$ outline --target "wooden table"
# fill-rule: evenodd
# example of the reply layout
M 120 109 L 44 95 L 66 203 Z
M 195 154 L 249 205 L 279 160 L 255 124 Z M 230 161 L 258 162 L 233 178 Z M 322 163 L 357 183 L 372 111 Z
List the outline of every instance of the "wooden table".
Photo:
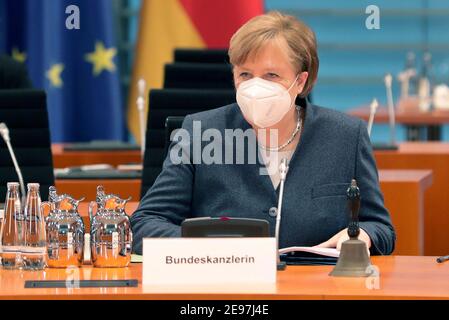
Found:
M 424 236 L 425 240 L 424 251 L 424 255 L 442 255 L 449 254 L 449 143 L 429 142 L 425 143 L 421 142 L 408 142 L 399 144 L 399 149 L 394 151 L 382 151 L 378 150 L 374 152 L 378 168 L 382 169 L 430 169 L 433 173 L 433 183 L 424 195 Z M 400 188 L 400 192 L 396 191 L 397 194 L 406 192 Z M 385 190 L 386 195 L 391 194 Z
M 429 170 L 379 170 L 380 187 L 384 195 L 385 206 L 389 210 L 393 224 L 395 228 L 397 239 L 395 249 L 393 254 L 402 255 L 424 255 L 425 241 L 424 231 L 425 221 L 424 207 L 426 190 L 432 185 L 432 172 Z
M 142 264 L 132 264 L 127 268 L 108 269 L 94 268 L 87 266 L 77 269 L 48 269 L 41 271 L 0 270 L 0 299 L 115 299 L 192 300 L 241 299 L 245 300 L 308 299 L 449 299 L 449 263 L 437 264 L 434 257 L 382 256 L 384 257 L 372 257 L 372 264 L 379 269 L 379 278 L 336 278 L 327 276 L 333 267 L 329 266 L 288 266 L 286 271 L 278 272 L 276 286 L 262 290 L 257 287 L 247 285 L 230 288 L 223 286 L 216 286 L 211 289 L 187 288 L 183 287 L 166 288 L 142 287 Z M 132 288 L 102 288 L 24 289 L 24 280 L 66 280 L 68 279 L 100 280 L 123 279 L 138 279 L 139 283 L 138 287 Z
M 132 197 L 132 201 L 140 201 L 141 179 L 66 179 L 56 179 L 56 186 L 59 193 L 67 193 L 78 199 L 84 197 L 85 197 L 85 201 L 94 201 L 96 198 L 96 189 L 98 185 L 103 185 L 107 193 L 113 193 L 118 195 L 122 198 Z
M 423 229 L 424 225 L 424 194 L 426 189 L 429 188 L 432 182 L 432 173 L 428 170 L 381 170 L 379 174 L 381 188 L 384 194 L 386 208 L 390 211 L 393 223 L 395 227 L 397 235 L 397 240 L 394 254 L 407 255 L 423 255 L 425 241 Z M 105 184 L 105 188 L 107 192 L 116 192 L 123 198 L 129 195 L 130 186 L 120 186 L 120 182 L 118 181 L 115 189 Z M 80 212 L 85 222 L 86 228 L 89 224 L 87 209 L 88 202 L 86 201 L 80 204 Z M 127 212 L 130 216 L 137 208 L 138 202 L 130 202 L 127 207 Z M 85 189 L 89 191 L 89 194 L 95 195 L 95 184 L 90 184 Z M 83 183 L 80 182 L 76 197 L 81 197 Z M 70 189 L 60 188 L 69 193 Z M 71 187 L 67 185 L 64 187 Z
M 407 140 L 411 141 L 422 140 L 441 140 L 441 126 L 449 123 L 449 111 L 439 110 L 435 110 L 428 112 L 423 112 L 414 109 L 410 110 L 405 110 L 399 108 L 395 110 L 395 119 L 396 123 L 405 125 L 407 132 Z M 368 105 L 348 110 L 349 114 L 368 121 L 370 114 L 370 109 Z M 389 123 L 388 111 L 385 106 L 380 106 L 377 111 L 374 120 L 375 123 Z
M 55 168 L 61 168 L 94 164 L 109 164 L 113 166 L 130 163 L 141 163 L 142 161 L 141 150 L 129 150 L 107 151 L 64 151 L 64 144 L 52 144 L 53 164 Z

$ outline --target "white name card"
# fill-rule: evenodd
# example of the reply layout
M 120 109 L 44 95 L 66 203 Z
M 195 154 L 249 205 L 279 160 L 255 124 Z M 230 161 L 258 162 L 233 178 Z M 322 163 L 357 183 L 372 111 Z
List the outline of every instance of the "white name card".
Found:
M 275 238 L 145 238 L 143 242 L 143 285 L 196 285 L 231 284 L 276 284 L 276 243 Z

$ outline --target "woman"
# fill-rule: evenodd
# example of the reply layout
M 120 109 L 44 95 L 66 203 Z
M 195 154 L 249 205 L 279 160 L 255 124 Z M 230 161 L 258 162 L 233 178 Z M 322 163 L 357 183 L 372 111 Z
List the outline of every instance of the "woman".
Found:
M 279 186 L 279 159 L 286 158 L 290 163 L 285 184 L 282 219 L 280 230 L 280 247 L 303 246 L 339 247 L 347 238 L 348 214 L 346 192 L 352 179 L 356 179 L 361 193 L 360 223 L 361 231 L 359 238 L 364 241 L 372 254 L 389 254 L 394 250 L 395 234 L 379 188 L 377 171 L 366 127 L 362 121 L 338 112 L 309 104 L 302 98 L 307 96 L 316 81 L 319 65 L 314 32 L 295 18 L 275 11 L 251 19 L 236 32 L 230 42 L 229 54 L 235 82 L 237 103 L 186 117 L 183 126 L 189 141 L 173 143 L 169 154 L 157 180 L 142 200 L 138 209 L 131 218 L 135 238 L 134 251 L 142 253 L 142 237 L 180 237 L 180 223 L 187 218 L 206 216 L 225 216 L 267 219 L 273 235 Z M 233 146 L 234 140 L 224 142 L 225 146 L 209 154 L 215 160 L 220 157 L 230 161 L 198 161 L 198 147 L 198 134 L 194 135 L 199 124 L 203 133 L 212 128 L 216 134 L 208 134 L 207 141 L 218 140 L 217 133 L 226 138 L 230 129 L 237 133 L 243 130 L 253 132 L 261 164 L 251 162 L 251 135 L 247 136 L 248 144 Z M 242 150 L 246 156 L 243 162 L 234 154 Z M 205 141 L 200 136 L 200 146 L 206 150 Z M 175 156 L 181 154 L 182 162 Z

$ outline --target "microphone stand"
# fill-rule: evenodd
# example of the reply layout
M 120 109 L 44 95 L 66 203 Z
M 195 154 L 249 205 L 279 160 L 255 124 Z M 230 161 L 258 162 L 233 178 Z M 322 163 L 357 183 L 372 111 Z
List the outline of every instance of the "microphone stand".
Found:
M 368 128 L 367 126 L 368 132 L 369 137 L 371 134 L 373 124 L 375 115 L 376 112 L 378 107 L 378 103 L 377 99 L 373 99 L 373 100 L 370 106 L 370 115 L 368 123 Z
M 279 245 L 279 235 L 281 218 L 284 187 L 284 185 L 289 167 L 287 158 L 283 158 L 279 167 L 280 179 L 280 189 L 278 203 L 278 208 L 276 217 L 275 236 L 276 240 L 277 256 L 277 270 L 282 271 L 286 269 L 286 262 L 280 260 Z
M 144 156 L 145 150 L 146 136 L 145 109 L 145 95 L 146 83 L 144 79 L 140 79 L 138 82 L 138 92 L 139 90 L 137 101 L 136 101 L 139 117 L 140 141 L 141 139 L 141 149 L 142 159 Z
M 13 149 L 10 141 L 9 130 L 5 123 L 1 122 L 3 123 L 0 123 L 0 134 L 5 142 L 6 144 L 16 172 L 18 177 L 21 190 L 22 194 L 22 204 L 24 205 L 26 197 L 26 192 L 23 178 L 22 173 L 19 166 Z

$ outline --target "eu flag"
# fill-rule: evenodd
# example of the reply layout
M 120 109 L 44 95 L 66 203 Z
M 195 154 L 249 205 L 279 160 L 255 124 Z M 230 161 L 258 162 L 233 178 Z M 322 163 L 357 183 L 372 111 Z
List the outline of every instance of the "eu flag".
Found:
M 24 62 L 27 65 L 34 88 L 44 88 L 47 94 L 52 142 L 88 141 L 94 139 L 109 140 L 122 140 L 124 136 L 124 120 L 119 79 L 117 49 L 114 39 L 112 1 L 108 0 L 0 0 L 0 51 L 12 55 L 14 59 Z

